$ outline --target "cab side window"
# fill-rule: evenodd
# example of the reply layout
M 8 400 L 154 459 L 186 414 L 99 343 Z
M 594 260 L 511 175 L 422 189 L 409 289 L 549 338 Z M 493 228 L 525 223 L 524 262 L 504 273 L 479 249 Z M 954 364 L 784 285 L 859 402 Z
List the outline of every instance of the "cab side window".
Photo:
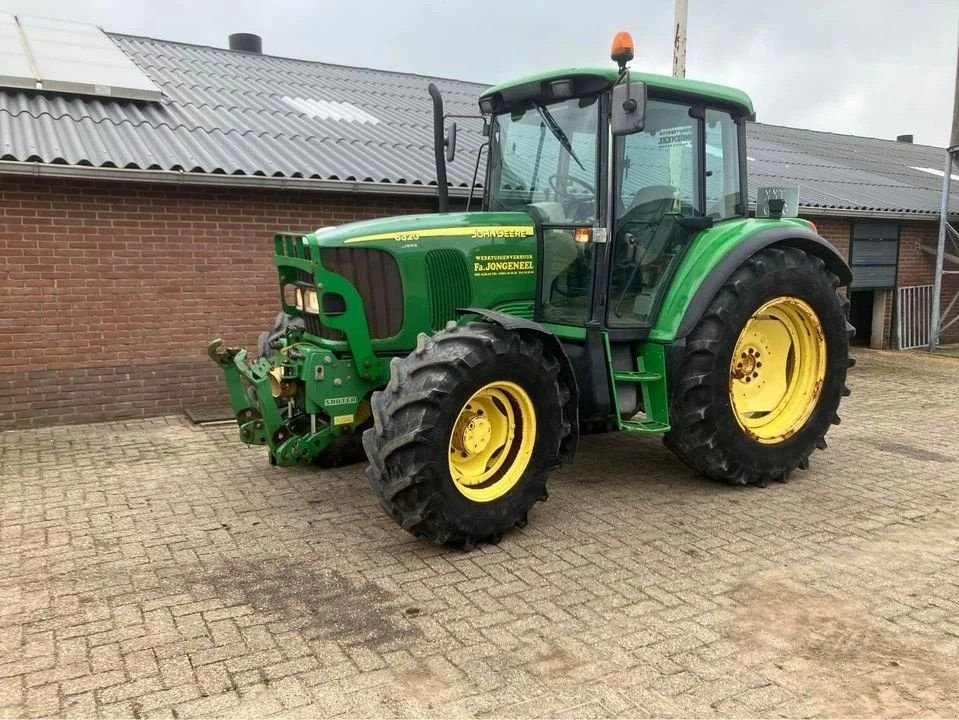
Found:
M 672 201 L 672 205 L 677 211 L 681 207 L 688 208 L 690 212 L 698 211 L 697 180 L 698 122 L 690 115 L 690 105 L 653 100 L 649 102 L 644 131 L 621 138 L 620 194 L 620 218 L 636 207 L 660 200 Z
M 738 128 L 734 119 L 728 112 L 707 108 L 705 116 L 706 127 L 705 132 L 705 162 L 706 176 L 705 180 L 706 214 L 718 220 L 744 214 L 740 177 L 740 156 L 738 142 Z

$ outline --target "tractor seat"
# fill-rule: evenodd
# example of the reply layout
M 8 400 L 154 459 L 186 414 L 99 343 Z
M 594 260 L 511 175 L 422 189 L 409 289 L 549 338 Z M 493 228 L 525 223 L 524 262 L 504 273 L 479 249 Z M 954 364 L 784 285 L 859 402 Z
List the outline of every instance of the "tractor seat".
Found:
M 659 185 L 653 185 L 642 188 L 636 192 L 628 209 L 623 215 L 624 220 L 628 215 L 630 220 L 637 222 L 653 223 L 658 221 L 660 217 L 671 210 L 676 198 L 676 190 L 673 186 Z

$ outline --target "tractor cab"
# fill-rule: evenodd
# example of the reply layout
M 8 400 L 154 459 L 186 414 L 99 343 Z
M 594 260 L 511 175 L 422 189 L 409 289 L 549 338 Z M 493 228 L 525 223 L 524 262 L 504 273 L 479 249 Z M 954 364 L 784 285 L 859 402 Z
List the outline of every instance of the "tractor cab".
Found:
M 743 126 L 753 109 L 747 95 L 729 88 L 682 80 L 682 90 L 675 79 L 623 71 L 570 69 L 494 87 L 481 98 L 480 107 L 491 114 L 489 167 L 484 199 L 485 210 L 527 212 L 539 229 L 541 277 L 536 297 L 536 320 L 550 324 L 580 327 L 592 325 L 610 329 L 619 338 L 643 339 L 654 324 L 669 279 L 695 235 L 719 221 L 746 216 Z
M 711 84 L 631 72 L 624 65 L 632 57 L 630 41 L 618 37 L 613 56 L 620 69 L 567 69 L 493 87 L 480 98 L 480 109 L 490 116 L 490 148 L 484 206 L 489 211 L 524 211 L 535 221 L 539 246 L 534 318 L 563 340 L 583 393 L 582 411 L 586 422 L 604 423 L 614 417 L 619 428 L 661 433 L 668 428 L 662 345 L 649 344 L 644 358 L 637 347 L 655 331 L 672 278 L 698 235 L 720 222 L 747 217 L 744 163 L 746 119 L 753 116 L 751 101 L 742 91 Z M 611 387 L 594 369 L 609 366 Z M 645 410 L 645 420 L 629 420 L 638 410 Z

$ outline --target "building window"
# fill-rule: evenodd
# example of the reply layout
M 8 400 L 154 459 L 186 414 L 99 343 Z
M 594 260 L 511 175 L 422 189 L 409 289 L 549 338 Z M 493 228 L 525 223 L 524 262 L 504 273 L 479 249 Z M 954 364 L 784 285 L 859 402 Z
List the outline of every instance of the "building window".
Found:
M 871 222 L 856 222 L 853 227 L 853 234 L 850 251 L 850 264 L 853 276 L 851 289 L 893 289 L 896 284 L 896 273 L 899 245 L 899 225 L 895 223 Z

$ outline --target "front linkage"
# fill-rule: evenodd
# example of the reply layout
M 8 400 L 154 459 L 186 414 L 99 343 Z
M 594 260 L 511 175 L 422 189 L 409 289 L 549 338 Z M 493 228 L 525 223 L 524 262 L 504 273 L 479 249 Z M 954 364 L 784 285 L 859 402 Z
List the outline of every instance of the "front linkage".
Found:
M 344 296 L 346 309 L 328 317 L 318 308 L 323 323 L 344 333 L 347 339 L 345 352 L 339 347 L 345 343 L 327 340 L 309 334 L 302 328 L 291 326 L 278 341 L 274 361 L 264 357 L 250 362 L 246 349 L 230 348 L 220 352 L 221 339 L 212 340 L 207 353 L 224 371 L 230 400 L 240 429 L 241 440 L 247 444 L 268 445 L 271 463 L 286 467 L 315 459 L 342 433 L 357 431 L 369 418 L 369 394 L 381 386 L 385 369 L 383 361 L 374 355 L 361 300 L 349 280 L 322 267 L 315 237 L 281 234 L 276 237 L 276 261 L 282 286 L 291 285 L 321 293 L 325 290 Z M 288 304 L 281 294 L 284 312 L 300 315 L 301 310 Z M 303 272 L 313 277 L 310 284 L 303 283 Z

